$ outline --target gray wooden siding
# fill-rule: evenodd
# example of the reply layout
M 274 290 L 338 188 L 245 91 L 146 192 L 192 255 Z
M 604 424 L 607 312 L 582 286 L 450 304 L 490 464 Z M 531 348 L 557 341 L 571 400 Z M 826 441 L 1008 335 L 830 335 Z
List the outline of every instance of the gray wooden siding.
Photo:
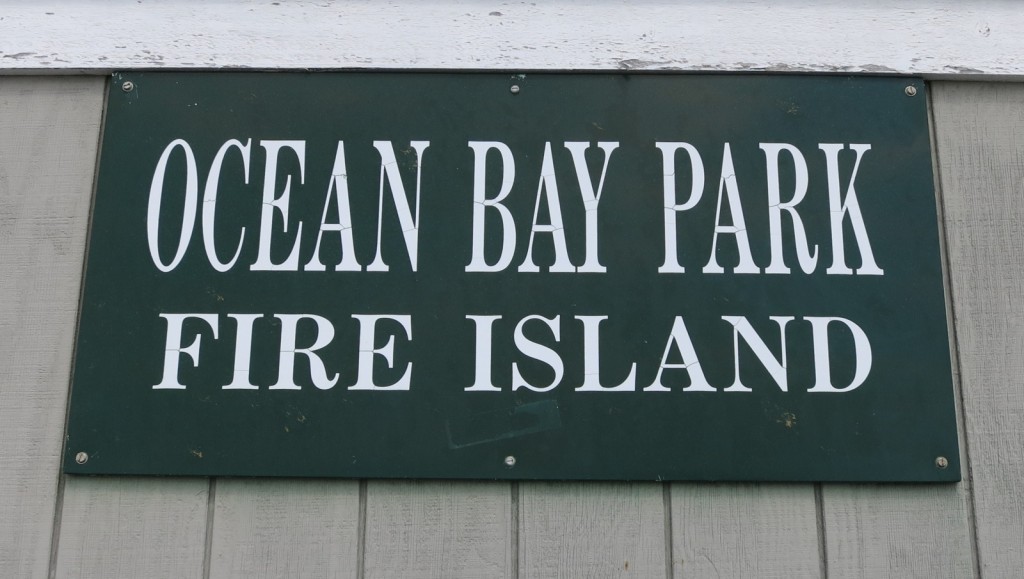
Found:
M 1024 562 L 1024 84 L 934 83 L 931 90 L 935 145 L 949 283 L 966 480 L 956 485 L 516 483 L 498 482 L 107 478 L 61 476 L 59 462 L 89 209 L 103 104 L 104 80 L 98 77 L 0 77 L 0 526 L 0 577 L 737 577 L 1020 577 Z

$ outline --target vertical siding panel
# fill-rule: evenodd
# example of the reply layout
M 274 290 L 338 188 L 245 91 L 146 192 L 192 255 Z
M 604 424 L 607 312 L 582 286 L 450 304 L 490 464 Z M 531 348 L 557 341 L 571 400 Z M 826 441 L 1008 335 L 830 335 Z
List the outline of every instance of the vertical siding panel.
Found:
M 813 485 L 763 484 L 700 484 L 676 483 L 671 486 L 673 553 L 674 577 L 754 577 L 763 578 L 820 577 L 819 538 Z
M 826 485 L 823 490 L 824 518 L 826 527 L 828 567 L 831 576 L 864 578 L 893 577 L 964 578 L 974 576 L 967 489 L 961 484 L 953 485 Z
M 434 578 L 491 578 L 512 577 L 512 521 L 510 483 L 493 482 L 433 481 L 369 481 L 367 485 L 364 575 L 367 579 L 401 577 Z
M 148 578 L 188 579 L 202 577 L 205 547 L 207 504 L 209 483 L 206 479 L 68 476 L 66 481 L 56 573 L 57 578 Z
M 210 577 L 221 578 L 356 578 L 357 558 L 359 503 L 359 482 L 338 480 L 220 479 L 216 481 L 212 529 Z
M 663 487 L 656 483 L 589 483 L 520 483 L 520 515 L 519 560 L 520 576 L 531 578 L 558 577 L 664 577 L 666 573 L 665 521 Z
M 39 577 L 48 574 L 65 411 L 81 273 L 104 91 L 102 78 L 7 78 L 0 78 L 0 357 L 0 549 L 0 577 Z
M 967 445 L 969 453 L 980 567 L 984 577 L 1019 577 L 1024 564 L 1024 84 L 983 84 L 937 83 L 935 87 L 934 106 L 953 299 L 959 349 Z

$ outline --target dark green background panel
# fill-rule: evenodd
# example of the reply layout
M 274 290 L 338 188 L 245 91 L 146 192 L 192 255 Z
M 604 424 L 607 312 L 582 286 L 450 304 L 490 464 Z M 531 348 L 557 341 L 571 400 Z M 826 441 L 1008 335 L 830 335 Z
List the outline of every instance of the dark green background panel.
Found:
M 66 472 L 91 474 L 220 475 L 541 479 L 956 481 L 960 473 L 924 86 L 919 80 L 861 77 L 406 73 L 133 73 L 114 75 L 110 90 L 89 249 L 65 457 Z M 765 155 L 759 143 L 792 143 L 806 160 L 810 187 L 798 210 L 811 245 L 818 245 L 818 267 L 808 275 L 798 266 L 790 215 L 781 215 L 788 275 L 733 273 L 739 257 L 735 235 L 720 235 L 717 252 L 724 274 L 701 273 L 711 254 L 726 143 L 731 153 L 753 260 L 762 271 L 771 261 Z M 577 267 L 585 260 L 585 214 L 567 141 L 588 141 L 587 166 L 596 188 L 604 158 L 596 143 L 614 141 L 597 216 L 601 273 L 553 273 L 554 247 L 551 233 L 537 233 L 533 251 L 540 273 L 517 272 L 526 255 L 547 142 L 550 146 L 569 257 Z M 176 138 L 186 141 L 195 155 L 200 206 L 184 260 L 170 273 L 155 268 L 147 243 L 147 210 L 154 170 L 163 150 Z M 517 246 L 510 267 L 498 273 L 466 273 L 472 250 L 474 155 L 470 141 L 499 141 L 509 146 L 515 160 L 515 182 L 504 204 L 515 219 Z M 869 144 L 855 179 L 856 193 L 875 259 L 885 275 L 828 275 L 833 256 L 824 143 Z M 809 317 L 845 317 L 860 326 L 870 341 L 873 362 L 866 382 L 848 393 L 808 393 L 816 377 Z M 689 142 L 701 152 L 706 179 L 702 201 L 677 216 L 679 260 L 686 274 L 658 274 L 665 257 L 662 142 Z M 314 314 L 332 321 L 336 336 L 318 353 L 339 383 L 326 391 L 314 387 L 305 358 L 296 357 L 297 392 L 267 389 L 277 380 L 281 325 L 274 314 Z M 304 141 L 303 179 L 294 153 L 281 154 L 275 191 L 292 175 L 287 231 L 279 212 L 273 219 L 273 260 L 284 261 L 301 225 L 299 271 L 255 271 L 267 156 L 261 141 Z M 313 252 L 339 140 L 344 142 L 355 254 L 364 271 L 333 272 L 341 257 L 338 233 L 325 232 L 321 254 L 327 272 L 302 271 Z M 353 315 L 398 314 L 411 317 L 412 339 L 394 322 L 381 322 L 378 349 L 394 334 L 393 369 L 376 356 L 376 379 L 390 384 L 412 363 L 409 391 L 350 391 L 358 373 L 359 325 Z M 202 196 L 216 151 L 229 139 L 252 140 L 248 184 L 237 149 L 226 155 L 218 192 L 215 241 L 221 261 L 230 258 L 245 227 L 239 260 L 228 273 L 213 270 L 202 245 Z M 723 316 L 745 316 L 775 357 L 781 352 L 779 330 L 769 316 L 793 316 L 786 329 L 788 391 L 783 393 L 743 339 L 739 343 L 740 375 L 752 392 L 724 392 L 734 381 L 734 332 Z M 381 187 L 381 158 L 372 142 L 391 141 L 411 206 L 419 170 L 418 267 L 412 270 L 389 186 Z M 183 345 L 201 335 L 199 365 L 181 355 L 179 377 L 185 390 L 153 390 L 162 376 L 168 312 L 217 314 L 218 337 L 200 321 L 185 322 Z M 676 315 L 683 318 L 712 392 L 685 392 L 687 372 L 665 370 L 666 392 L 643 391 L 655 378 Z M 519 320 L 530 315 L 560 318 L 560 340 L 539 321 L 525 324 L 525 336 L 554 350 L 564 363 L 564 379 L 550 391 L 511 390 L 514 363 L 530 383 L 547 385 L 555 373 L 517 348 L 512 335 Z M 614 386 L 637 364 L 635 392 L 575 392 L 584 380 L 583 325 L 574 316 L 607 316 L 600 333 L 601 381 Z M 178 244 L 186 159 L 180 148 L 170 156 L 160 220 L 159 253 L 168 262 Z M 223 390 L 232 377 L 237 327 L 227 314 L 263 314 L 254 326 L 251 377 L 258 390 Z M 475 377 L 475 327 L 467 315 L 502 316 L 494 325 L 491 377 L 501 392 L 465 392 Z M 834 382 L 847 385 L 854 375 L 851 335 L 836 325 L 830 333 Z M 501 223 L 496 209 L 486 209 L 487 261 L 498 260 Z M 498 153 L 487 157 L 487 198 L 495 197 L 502 178 Z M 791 159 L 781 154 L 781 200 L 792 198 L 795 176 Z M 690 166 L 680 151 L 676 166 L 679 203 L 689 195 Z M 843 232 L 849 266 L 862 267 L 849 218 Z M 844 197 L 855 155 L 848 148 L 838 156 Z M 380 206 L 380 250 L 389 272 L 365 271 L 376 255 Z M 316 336 L 312 322 L 299 325 L 298 346 L 311 346 Z M 419 159 L 410 142 L 430 141 Z M 730 205 L 725 200 L 720 222 L 730 224 Z M 544 201 L 537 222 L 551 223 Z

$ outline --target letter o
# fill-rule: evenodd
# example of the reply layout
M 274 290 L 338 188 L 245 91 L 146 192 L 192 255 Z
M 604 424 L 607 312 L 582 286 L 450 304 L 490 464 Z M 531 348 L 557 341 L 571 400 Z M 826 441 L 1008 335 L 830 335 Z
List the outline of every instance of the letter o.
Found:
M 155 169 L 150 189 L 147 216 L 147 233 L 149 249 L 154 264 L 162 272 L 168 272 L 174 269 L 183 258 L 193 231 L 197 208 L 198 184 L 197 169 L 194 154 L 187 142 L 182 139 L 175 139 L 163 151 Z M 164 265 L 160 258 L 158 243 L 158 231 L 166 168 L 170 155 L 179 145 L 185 153 L 187 166 L 185 194 L 185 203 L 183 211 L 181 232 L 176 253 L 170 264 Z

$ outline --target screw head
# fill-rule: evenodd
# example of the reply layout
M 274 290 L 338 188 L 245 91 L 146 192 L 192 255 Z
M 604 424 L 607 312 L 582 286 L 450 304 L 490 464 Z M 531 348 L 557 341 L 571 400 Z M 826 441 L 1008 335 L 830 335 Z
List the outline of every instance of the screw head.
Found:
M 510 88 L 510 92 L 513 94 L 517 94 L 521 91 L 519 85 L 512 85 Z
M 78 452 L 76 455 L 75 460 L 77 464 L 85 464 L 89 459 L 89 455 L 85 452 Z
M 130 92 L 135 89 L 134 84 L 132 81 L 131 81 L 125 81 L 122 85 L 121 89 L 125 92 Z
M 940 456 L 935 459 L 935 466 L 940 469 L 945 469 L 949 466 L 949 462 L 947 458 L 943 456 Z
M 508 467 L 514 467 L 516 463 L 516 459 L 514 456 L 510 455 L 504 458 L 504 464 Z
M 908 96 L 912 97 L 916 95 L 917 93 L 917 89 L 916 87 L 912 85 L 908 85 L 905 89 L 905 94 Z

